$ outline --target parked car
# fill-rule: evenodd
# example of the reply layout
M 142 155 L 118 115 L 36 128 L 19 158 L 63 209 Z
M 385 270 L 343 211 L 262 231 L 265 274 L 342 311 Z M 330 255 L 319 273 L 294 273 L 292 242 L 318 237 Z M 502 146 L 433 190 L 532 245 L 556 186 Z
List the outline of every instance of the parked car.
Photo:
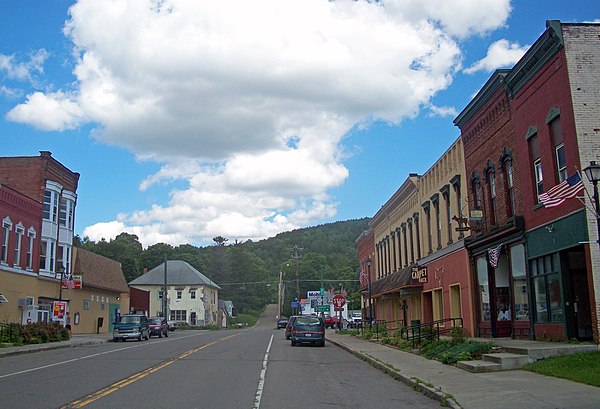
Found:
M 126 314 L 118 317 L 113 329 L 113 341 L 116 342 L 120 340 L 126 341 L 129 339 L 137 339 L 139 342 L 143 339 L 148 340 L 150 336 L 149 333 L 149 322 L 147 316 L 140 314 Z
M 298 316 L 291 316 L 291 318 L 290 316 L 286 325 L 285 333 L 285 337 L 287 341 L 288 340 L 291 338 L 292 326 L 294 322 Z
M 175 321 L 167 321 L 168 327 L 171 332 L 176 330 L 178 327 L 178 323 Z
M 324 323 L 325 327 L 333 328 L 338 327 L 339 321 L 340 323 L 339 317 L 335 316 L 329 316 L 324 319 Z
M 361 325 L 362 323 L 362 314 L 359 312 L 353 312 L 348 319 L 348 323 L 349 327 L 353 328 Z
M 292 326 L 291 337 L 291 345 L 295 346 L 300 343 L 308 343 L 317 345 L 323 347 L 325 346 L 325 327 L 324 322 L 321 318 L 309 316 L 301 316 L 296 318 Z
M 286 328 L 288 321 L 288 319 L 283 317 L 281 317 L 277 322 L 277 329 Z
M 160 338 L 164 337 L 168 337 L 169 327 L 166 320 L 161 317 L 152 317 L 148 319 L 149 323 L 149 336 L 156 335 Z

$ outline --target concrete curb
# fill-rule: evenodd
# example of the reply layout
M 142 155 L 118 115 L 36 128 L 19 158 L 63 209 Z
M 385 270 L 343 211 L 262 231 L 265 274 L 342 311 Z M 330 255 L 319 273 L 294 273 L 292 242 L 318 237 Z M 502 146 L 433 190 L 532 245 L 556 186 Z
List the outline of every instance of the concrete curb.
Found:
M 444 406 L 453 409 L 462 409 L 462 407 L 456 402 L 452 396 L 432 386 L 427 385 L 418 379 L 407 377 L 398 370 L 368 355 L 352 349 L 346 345 L 328 338 L 325 339 L 334 345 L 351 353 L 361 359 L 367 362 L 371 365 L 387 374 L 429 397 L 439 402 Z
M 83 346 L 101 344 L 109 341 L 110 340 L 98 339 L 84 339 L 78 340 L 73 338 L 68 341 L 52 342 L 54 343 L 36 344 L 25 345 L 13 347 L 0 348 L 0 358 L 4 357 L 44 351 Z

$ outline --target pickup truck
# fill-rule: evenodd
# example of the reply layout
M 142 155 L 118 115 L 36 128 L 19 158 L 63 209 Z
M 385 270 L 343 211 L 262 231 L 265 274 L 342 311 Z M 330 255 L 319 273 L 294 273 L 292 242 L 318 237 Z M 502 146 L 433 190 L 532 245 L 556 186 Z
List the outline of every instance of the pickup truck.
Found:
M 338 317 L 336 316 L 330 316 L 324 318 L 324 323 L 325 327 L 328 327 L 333 329 L 334 327 L 338 327 L 339 321 L 340 321 Z

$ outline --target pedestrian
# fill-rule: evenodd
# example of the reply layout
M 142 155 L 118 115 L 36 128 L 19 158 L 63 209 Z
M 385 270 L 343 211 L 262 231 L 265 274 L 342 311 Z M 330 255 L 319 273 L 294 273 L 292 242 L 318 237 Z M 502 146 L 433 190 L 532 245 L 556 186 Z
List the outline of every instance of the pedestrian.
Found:
M 71 323 L 70 312 L 67 312 L 66 315 L 65 322 L 66 326 L 65 324 L 66 329 L 69 331 L 69 335 L 71 338 L 72 333 L 71 328 L 72 330 Z

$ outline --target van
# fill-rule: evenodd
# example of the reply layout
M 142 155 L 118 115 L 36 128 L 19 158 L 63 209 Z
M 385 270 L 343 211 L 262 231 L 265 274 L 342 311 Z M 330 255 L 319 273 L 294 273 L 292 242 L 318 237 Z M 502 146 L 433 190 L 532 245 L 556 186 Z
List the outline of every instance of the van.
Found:
M 147 317 L 142 314 L 126 314 L 118 317 L 114 325 L 113 334 L 113 341 L 116 342 L 120 340 L 126 341 L 129 339 L 137 339 L 139 342 L 143 339 L 148 340 L 150 336 L 149 333 L 149 322 Z

